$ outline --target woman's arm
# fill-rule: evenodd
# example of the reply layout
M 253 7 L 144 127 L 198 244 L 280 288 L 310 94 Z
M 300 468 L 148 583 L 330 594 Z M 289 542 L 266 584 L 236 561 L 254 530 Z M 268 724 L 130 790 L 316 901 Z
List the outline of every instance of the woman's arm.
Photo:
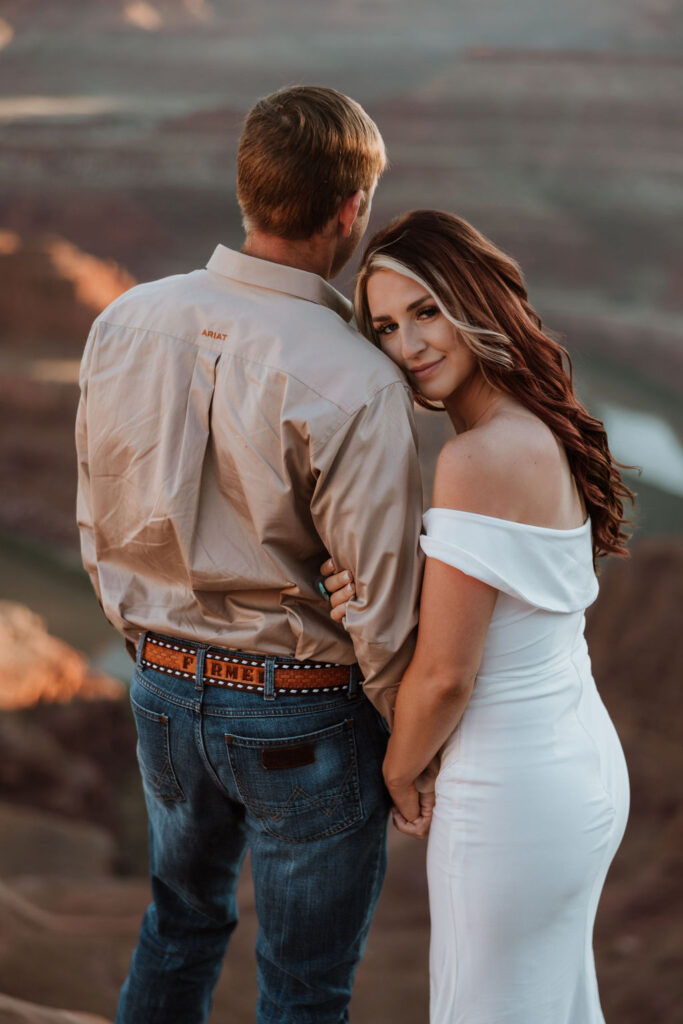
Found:
M 469 700 L 481 659 L 486 634 L 497 596 L 495 589 L 435 559 L 428 558 L 424 576 L 416 651 L 401 681 L 396 702 L 394 725 L 383 770 L 386 784 L 402 817 L 409 822 L 417 820 L 421 809 L 415 781 L 456 727 Z M 348 599 L 353 596 L 353 581 L 349 571 L 336 572 L 331 558 L 321 567 L 327 589 L 331 592 L 332 615 L 340 622 Z
M 402 680 L 396 700 L 394 725 L 383 770 L 386 783 L 401 814 L 410 821 L 419 811 L 419 800 L 415 782 L 455 729 L 470 699 L 481 660 L 486 635 L 498 593 L 496 589 L 437 559 L 427 558 L 422 591 L 416 650 Z M 485 448 L 471 431 L 447 441 L 439 456 L 434 479 L 433 507 L 467 509 L 470 501 L 487 505 L 492 485 L 496 495 L 501 486 Z
M 497 596 L 495 589 L 435 559 L 428 558 L 424 576 L 416 651 L 405 673 L 398 691 L 393 729 L 383 769 L 385 781 L 397 808 L 409 822 L 419 816 L 420 808 L 415 781 L 457 726 L 470 698 L 482 655 L 486 634 Z

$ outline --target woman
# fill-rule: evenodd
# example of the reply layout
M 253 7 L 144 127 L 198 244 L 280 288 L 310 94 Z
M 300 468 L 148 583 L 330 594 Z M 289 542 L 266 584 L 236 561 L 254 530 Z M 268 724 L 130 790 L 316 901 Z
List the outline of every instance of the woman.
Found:
M 565 351 L 544 333 L 516 264 L 464 221 L 438 211 L 415 211 L 376 234 L 367 248 L 356 287 L 356 313 L 361 330 L 404 370 L 421 406 L 442 403 L 457 433 L 440 452 L 422 546 L 427 556 L 416 652 L 399 688 L 384 774 L 396 808 L 395 821 L 402 830 L 422 835 L 430 825 L 431 799 L 419 795 L 414 782 L 441 752 L 427 856 L 431 917 L 431 1019 L 434 1024 L 595 1024 L 602 1022 L 592 950 L 592 927 L 606 872 L 623 835 L 628 812 L 628 776 L 619 740 L 595 687 L 584 637 L 584 610 L 597 596 L 595 560 L 606 554 L 624 555 L 623 499 L 632 498 L 611 458 L 603 425 L 587 413 L 574 394 Z M 336 572 L 329 581 L 335 618 L 341 619 L 353 591 Z

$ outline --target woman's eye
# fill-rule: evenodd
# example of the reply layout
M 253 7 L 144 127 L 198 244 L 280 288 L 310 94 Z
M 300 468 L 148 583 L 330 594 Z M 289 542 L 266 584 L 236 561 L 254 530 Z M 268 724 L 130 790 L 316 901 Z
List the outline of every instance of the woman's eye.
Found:
M 397 325 L 394 323 L 388 323 L 376 328 L 376 332 L 378 336 L 385 336 L 391 333 L 396 329 Z
M 437 306 L 427 306 L 419 309 L 418 314 L 418 319 L 429 319 L 440 312 Z

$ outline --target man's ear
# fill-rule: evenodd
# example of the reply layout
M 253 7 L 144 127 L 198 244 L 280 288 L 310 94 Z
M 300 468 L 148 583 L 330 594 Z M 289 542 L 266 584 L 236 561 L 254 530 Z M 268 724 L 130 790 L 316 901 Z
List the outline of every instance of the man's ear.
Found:
M 357 190 L 342 203 L 337 214 L 340 234 L 342 238 L 348 238 L 351 234 L 352 230 L 365 196 L 364 190 Z

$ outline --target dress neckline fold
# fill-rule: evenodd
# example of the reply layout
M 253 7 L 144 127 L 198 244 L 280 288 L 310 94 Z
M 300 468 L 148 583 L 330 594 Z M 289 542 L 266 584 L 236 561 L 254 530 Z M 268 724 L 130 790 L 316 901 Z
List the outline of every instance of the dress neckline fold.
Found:
M 568 529 L 545 527 L 482 514 L 444 507 L 432 506 L 425 512 L 425 516 L 431 512 L 446 513 L 453 515 L 486 521 L 490 523 L 500 524 L 514 528 L 567 536 L 584 533 L 592 524 L 589 516 L 584 523 L 578 527 Z

